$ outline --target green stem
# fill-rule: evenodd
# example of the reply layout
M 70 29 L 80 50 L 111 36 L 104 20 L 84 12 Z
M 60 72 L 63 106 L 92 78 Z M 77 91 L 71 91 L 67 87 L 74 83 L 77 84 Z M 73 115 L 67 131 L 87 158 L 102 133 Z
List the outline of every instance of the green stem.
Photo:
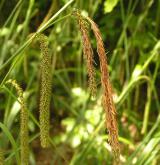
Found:
M 152 84 L 148 83 L 147 94 L 147 102 L 145 106 L 145 110 L 144 115 L 143 124 L 141 132 L 142 134 L 146 134 L 148 125 L 149 114 L 150 110 L 151 102 L 151 96 L 152 92 L 151 85 Z
M 55 18 L 57 18 L 59 15 L 60 14 L 72 3 L 76 0 L 71 0 L 67 3 L 54 15 L 41 27 L 37 30 L 37 33 L 41 33 L 42 32 L 46 29 L 48 28 Z
M 146 79 L 146 76 L 141 76 L 141 75 L 145 70 L 151 62 L 155 57 L 157 54 L 158 56 L 158 51 L 160 48 L 160 42 L 159 40 L 153 49 L 151 53 L 151 55 L 147 60 L 142 67 L 142 68 L 137 78 L 135 79 L 131 78 L 131 80 L 130 80 L 128 85 L 124 89 L 121 93 L 116 102 L 117 105 L 118 103 L 118 106 L 121 104 L 124 99 L 124 98 L 129 92 L 135 83 L 142 79 Z
M 116 102 L 117 106 L 120 106 L 123 102 L 129 92 L 134 86 L 135 85 L 137 85 L 135 84 L 141 80 L 148 80 L 148 77 L 146 76 L 139 76 L 138 78 L 134 79 L 132 79 L 129 83 L 124 89 L 121 93 Z

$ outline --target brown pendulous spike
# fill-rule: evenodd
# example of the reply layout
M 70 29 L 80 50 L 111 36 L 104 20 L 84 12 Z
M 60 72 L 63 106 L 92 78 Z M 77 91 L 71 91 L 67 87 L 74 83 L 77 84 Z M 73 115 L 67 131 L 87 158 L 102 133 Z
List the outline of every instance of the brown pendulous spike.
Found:
M 87 66 L 87 70 L 89 79 L 88 81 L 90 92 L 91 90 L 91 95 L 94 96 L 96 95 L 96 87 L 97 89 L 96 85 L 95 76 L 96 75 L 93 63 L 94 63 L 93 54 L 93 52 L 91 44 L 88 33 L 87 24 L 86 20 L 82 17 L 78 10 L 76 10 L 75 9 L 74 14 L 76 17 L 78 21 L 79 27 L 81 34 L 82 37 L 83 51 Z
M 97 51 L 99 56 L 101 73 L 101 82 L 104 90 L 103 99 L 103 106 L 106 113 L 106 124 L 109 134 L 109 142 L 112 148 L 116 160 L 119 160 L 120 152 L 119 144 L 118 139 L 118 128 L 116 118 L 116 111 L 112 96 L 112 89 L 111 84 L 109 78 L 109 73 L 108 68 L 107 59 L 106 55 L 103 41 L 101 35 L 101 33 L 97 25 L 91 18 L 87 17 L 85 18 L 90 22 L 91 26 L 92 29 L 96 39 L 97 45 Z

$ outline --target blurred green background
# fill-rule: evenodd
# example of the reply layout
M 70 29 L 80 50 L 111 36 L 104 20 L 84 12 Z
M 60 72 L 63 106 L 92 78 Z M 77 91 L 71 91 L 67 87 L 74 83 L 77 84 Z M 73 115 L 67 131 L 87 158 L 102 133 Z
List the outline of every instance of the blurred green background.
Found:
M 90 96 L 88 85 L 86 64 L 83 57 L 81 37 L 76 19 L 72 15 L 73 8 L 78 8 L 83 14 L 90 16 L 98 25 L 101 31 L 106 50 L 106 55 L 108 59 L 110 75 L 113 88 L 113 95 L 117 111 L 117 117 L 119 129 L 119 137 L 121 152 L 121 164 L 132 165 L 160 165 L 160 159 L 160 85 L 159 87 L 160 78 L 160 0 L 55 0 L 42 0 L 38 1 L 32 0 L 9 0 L 11 1 L 0 0 L 0 105 L 0 148 L 5 151 L 5 164 L 9 165 L 18 164 L 15 158 L 19 151 L 19 112 L 20 108 L 15 91 L 15 90 L 4 85 L 4 82 L 10 78 L 15 79 L 22 86 L 30 115 L 29 125 L 30 143 L 30 165 L 60 165 L 64 164 L 77 165 L 113 165 L 113 157 L 110 146 L 107 141 L 108 137 L 104 122 L 104 112 L 102 108 L 101 101 L 102 91 L 100 83 L 100 73 L 98 56 L 96 52 L 96 42 L 92 32 L 90 34 L 91 41 L 94 49 L 94 56 L 96 71 L 96 77 L 98 90 L 95 100 Z M 39 70 L 41 57 L 39 46 L 35 41 L 31 42 L 30 37 L 32 33 L 36 32 L 39 27 L 43 27 L 41 31 L 49 38 L 49 50 L 52 57 L 52 73 L 53 77 L 51 105 L 50 110 L 51 116 L 50 120 L 51 124 L 50 134 L 52 141 L 51 147 L 47 149 L 40 148 L 38 121 L 39 109 L 39 83 L 40 75 Z M 66 5 L 65 10 L 59 10 Z M 51 20 L 48 25 L 47 20 Z

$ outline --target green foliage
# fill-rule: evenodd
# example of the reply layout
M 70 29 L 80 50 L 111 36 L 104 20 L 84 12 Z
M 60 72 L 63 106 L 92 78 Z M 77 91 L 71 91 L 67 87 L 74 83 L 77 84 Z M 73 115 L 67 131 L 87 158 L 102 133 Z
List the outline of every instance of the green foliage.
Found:
M 118 4 L 119 0 L 105 0 L 104 7 L 104 11 L 105 13 L 109 13 L 112 12 L 112 11 L 117 4 Z

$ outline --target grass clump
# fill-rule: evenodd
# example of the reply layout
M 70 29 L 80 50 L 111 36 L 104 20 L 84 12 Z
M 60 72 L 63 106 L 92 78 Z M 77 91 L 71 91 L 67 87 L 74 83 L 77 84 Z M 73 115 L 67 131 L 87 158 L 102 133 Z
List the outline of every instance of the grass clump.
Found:
M 5 150 L 5 165 L 15 164 L 20 165 L 20 159 L 21 145 L 19 145 L 20 133 L 19 124 L 21 120 L 18 115 L 21 107 L 18 104 L 19 97 L 15 95 L 14 89 L 10 90 L 4 84 L 9 77 L 13 77 L 18 81 L 23 83 L 29 104 L 27 105 L 30 119 L 28 124 L 30 134 L 29 138 L 31 157 L 29 164 L 62 164 L 66 165 L 70 164 L 75 165 L 88 164 L 105 165 L 118 164 L 131 164 L 158 165 L 160 158 L 159 154 L 160 148 L 160 126 L 160 103 L 159 86 L 160 64 L 159 54 L 160 50 L 160 31 L 159 27 L 160 21 L 160 1 L 141 1 L 135 0 L 123 1 L 119 1 L 115 4 L 109 0 L 99 1 L 87 0 L 89 1 L 68 0 L 66 3 L 64 0 L 47 2 L 31 0 L 27 1 L 22 0 L 10 2 L 3 0 L 0 3 L 1 18 L 0 19 L 0 65 L 0 148 Z M 76 19 L 76 23 L 71 19 L 73 8 L 80 8 L 82 12 L 74 11 L 74 15 Z M 39 48 L 34 43 L 36 35 L 39 39 L 41 51 L 41 57 Z M 48 50 L 48 43 L 53 55 L 52 66 L 53 74 L 51 74 L 51 56 Z M 51 77 L 54 76 L 54 94 L 51 93 Z M 96 97 L 93 99 L 86 90 L 86 77 L 91 95 Z M 50 97 L 54 97 L 54 104 L 50 105 Z M 81 40 L 77 34 L 77 28 L 81 36 Z M 115 100 L 115 107 L 112 97 L 113 93 Z M 39 111 L 39 122 L 36 118 Z M 109 53 L 106 55 L 105 47 Z M 41 33 L 47 34 L 47 38 Z M 80 41 L 82 42 L 82 48 L 81 50 Z M 120 122 L 118 131 L 118 126 L 117 122 Z M 54 128 L 49 130 L 53 124 Z M 37 102 L 38 93 L 40 96 Z M 84 58 L 82 62 L 82 53 Z M 40 87 L 39 93 L 37 87 Z M 95 66 L 94 62 L 99 65 Z M 40 77 L 36 76 L 40 73 Z M 106 129 L 108 133 L 104 133 Z M 93 30 L 92 34 L 89 32 Z

